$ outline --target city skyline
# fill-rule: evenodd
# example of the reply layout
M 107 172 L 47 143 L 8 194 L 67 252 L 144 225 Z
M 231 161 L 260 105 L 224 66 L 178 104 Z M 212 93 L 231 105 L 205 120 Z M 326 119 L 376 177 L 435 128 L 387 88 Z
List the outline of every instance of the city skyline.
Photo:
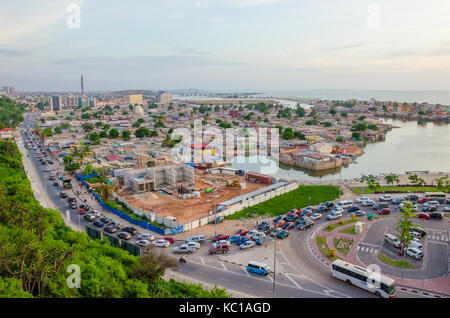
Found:
M 47 1 L 32 4 L 22 1 L 0 5 L 0 26 L 4 31 L 0 36 L 0 77 L 5 85 L 13 86 L 20 91 L 79 91 L 79 77 L 81 73 L 90 81 L 86 91 L 108 91 L 132 89 L 173 90 L 194 88 L 210 90 L 249 90 L 254 91 L 286 89 L 422 90 L 447 90 L 450 84 L 450 31 L 447 17 L 450 10 L 450 2 L 435 0 L 424 7 L 420 1 L 346 1 L 345 5 L 331 1 L 320 1 L 314 4 L 290 0 L 277 0 L 157 1 L 106 4 L 98 1 Z M 67 12 L 68 6 L 75 3 L 80 5 L 80 28 L 69 28 L 66 23 L 72 13 Z

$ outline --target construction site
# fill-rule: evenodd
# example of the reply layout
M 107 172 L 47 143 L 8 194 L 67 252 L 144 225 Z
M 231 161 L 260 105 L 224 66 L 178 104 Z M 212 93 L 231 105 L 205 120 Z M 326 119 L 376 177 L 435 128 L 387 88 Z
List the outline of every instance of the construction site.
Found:
M 136 169 L 119 174 L 120 188 L 116 194 L 125 199 L 132 205 L 150 212 L 154 212 L 159 216 L 166 218 L 171 217 L 178 223 L 187 223 L 210 215 L 220 203 L 263 188 L 272 183 L 272 177 L 262 178 L 249 178 L 244 172 L 226 168 L 221 168 L 206 170 L 196 170 L 188 166 L 180 166 L 160 167 L 144 169 Z

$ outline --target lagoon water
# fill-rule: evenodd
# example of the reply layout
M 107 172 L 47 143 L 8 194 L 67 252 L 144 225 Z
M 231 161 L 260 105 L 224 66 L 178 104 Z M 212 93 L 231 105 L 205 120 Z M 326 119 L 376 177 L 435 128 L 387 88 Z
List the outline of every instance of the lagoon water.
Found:
M 293 179 L 310 181 L 327 180 L 350 179 L 359 177 L 363 174 L 400 173 L 412 170 L 417 171 L 450 172 L 450 125 L 440 125 L 433 123 L 418 124 L 417 122 L 393 120 L 383 120 L 398 127 L 387 133 L 385 142 L 369 143 L 364 148 L 364 154 L 354 163 L 342 168 L 319 171 L 310 171 L 298 168 L 293 168 L 282 165 L 272 175 L 278 177 L 287 177 Z M 260 163 L 238 162 L 250 158 L 235 158 L 232 167 L 241 169 L 245 169 L 261 173 L 269 172 L 265 157 Z

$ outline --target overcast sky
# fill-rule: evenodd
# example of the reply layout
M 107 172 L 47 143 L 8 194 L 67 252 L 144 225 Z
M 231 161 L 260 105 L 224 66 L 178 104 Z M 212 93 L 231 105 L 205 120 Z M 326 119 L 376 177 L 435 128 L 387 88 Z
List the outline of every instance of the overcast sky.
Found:
M 15 0 L 0 2 L 0 86 L 15 86 L 17 90 L 79 91 L 80 74 L 84 73 L 86 90 L 153 89 L 186 89 L 190 88 L 231 90 L 328 89 L 399 90 L 450 90 L 450 0 L 168 0 L 38 0 Z M 66 24 L 72 13 L 66 11 L 69 4 L 78 3 L 80 8 L 80 28 L 69 28 Z

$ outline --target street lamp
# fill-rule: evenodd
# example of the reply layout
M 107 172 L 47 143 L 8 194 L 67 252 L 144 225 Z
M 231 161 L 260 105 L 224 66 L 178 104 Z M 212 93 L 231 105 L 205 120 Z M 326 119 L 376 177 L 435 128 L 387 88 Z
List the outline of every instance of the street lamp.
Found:
M 273 288 L 273 297 L 275 297 L 275 291 L 276 275 L 276 245 L 277 247 L 276 241 L 276 237 L 274 237 L 274 269 L 273 273 L 274 271 Z

